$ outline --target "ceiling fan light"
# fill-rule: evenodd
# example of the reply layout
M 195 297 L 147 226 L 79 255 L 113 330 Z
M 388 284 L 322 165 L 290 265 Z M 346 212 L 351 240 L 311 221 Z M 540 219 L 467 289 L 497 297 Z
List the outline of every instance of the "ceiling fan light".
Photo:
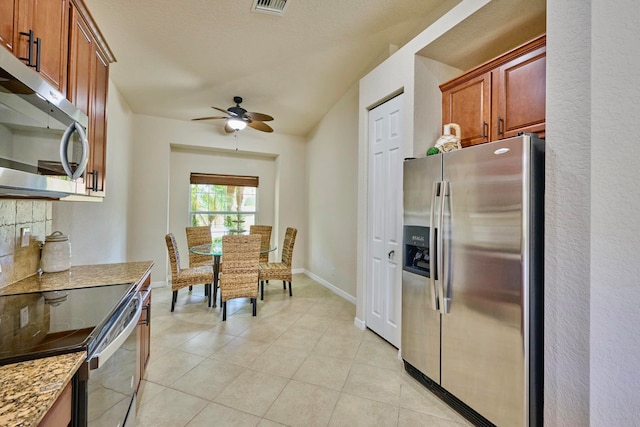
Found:
M 248 124 L 244 121 L 240 119 L 236 118 L 231 118 L 227 120 L 227 124 L 233 129 L 237 131 L 244 129 L 247 125 Z

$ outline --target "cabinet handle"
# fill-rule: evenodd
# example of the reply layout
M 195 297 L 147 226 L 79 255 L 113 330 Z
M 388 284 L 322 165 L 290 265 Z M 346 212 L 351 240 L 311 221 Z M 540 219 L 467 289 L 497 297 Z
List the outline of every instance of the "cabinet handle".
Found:
M 28 32 L 20 32 L 20 35 L 28 36 L 28 55 L 25 59 L 25 57 L 21 57 L 18 59 L 25 61 L 27 61 L 27 65 L 31 67 L 35 67 L 36 66 L 33 62 L 33 47 L 35 43 L 33 30 L 29 30 Z
M 146 326 L 150 326 L 151 316 L 150 308 L 151 308 L 150 304 L 148 304 L 143 307 L 143 309 L 146 314 L 145 319 L 144 321 Z
M 41 72 L 41 46 L 42 42 L 41 38 L 38 37 L 34 43 L 36 46 L 36 59 L 35 68 L 37 72 Z
M 91 184 L 89 187 L 90 190 L 95 191 L 99 191 L 98 188 L 98 183 L 99 173 L 97 170 L 93 170 L 89 172 L 87 172 L 87 175 L 91 175 L 92 176 L 91 180 Z
M 504 133 L 502 129 L 502 128 L 501 124 L 503 123 L 503 119 L 499 116 L 498 118 L 497 127 L 498 127 L 497 131 L 498 135 L 500 135 Z
M 392 257 L 395 253 L 394 249 L 393 251 L 392 249 L 388 254 L 388 259 L 391 259 Z
M 486 121 L 483 121 L 482 138 L 485 139 L 487 138 L 487 134 L 488 124 Z
M 94 171 L 87 171 L 86 174 L 87 176 L 91 175 L 91 182 L 89 186 L 88 187 L 89 190 L 93 190 L 94 183 L 93 172 Z

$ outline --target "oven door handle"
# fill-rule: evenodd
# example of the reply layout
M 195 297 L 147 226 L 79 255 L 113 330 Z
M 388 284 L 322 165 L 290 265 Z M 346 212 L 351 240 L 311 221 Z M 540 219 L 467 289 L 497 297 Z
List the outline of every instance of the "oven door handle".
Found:
M 137 325 L 141 316 L 142 308 L 142 300 L 139 296 L 135 296 L 137 303 L 136 311 L 134 316 L 127 325 L 116 338 L 111 341 L 105 348 L 93 355 L 89 361 L 89 369 L 92 370 L 98 369 L 108 361 L 111 356 L 122 346 L 132 332 L 133 332 Z M 114 323 L 113 327 L 117 327 L 121 318 L 126 315 L 126 311 L 121 314 L 121 316 Z

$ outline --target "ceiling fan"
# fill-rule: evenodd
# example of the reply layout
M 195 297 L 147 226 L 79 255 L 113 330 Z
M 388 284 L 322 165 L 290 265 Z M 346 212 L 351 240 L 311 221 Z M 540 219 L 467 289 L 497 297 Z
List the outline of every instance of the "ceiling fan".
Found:
M 191 119 L 195 121 L 202 120 L 226 119 L 225 130 L 228 133 L 232 133 L 243 129 L 247 126 L 265 132 L 273 132 L 273 129 L 269 125 L 263 122 L 273 120 L 273 117 L 265 114 L 254 112 L 249 112 L 240 106 L 243 100 L 242 97 L 236 96 L 232 99 L 237 105 L 230 107 L 225 110 L 217 107 L 210 107 L 227 114 L 227 116 L 214 116 Z

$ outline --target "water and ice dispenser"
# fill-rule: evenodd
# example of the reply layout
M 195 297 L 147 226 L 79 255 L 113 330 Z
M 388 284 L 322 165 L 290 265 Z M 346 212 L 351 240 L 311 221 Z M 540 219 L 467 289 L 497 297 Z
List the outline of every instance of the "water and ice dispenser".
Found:
M 429 262 L 430 258 L 429 241 L 429 227 L 417 226 L 404 226 L 404 261 L 403 270 L 426 277 L 430 277 L 430 271 Z

